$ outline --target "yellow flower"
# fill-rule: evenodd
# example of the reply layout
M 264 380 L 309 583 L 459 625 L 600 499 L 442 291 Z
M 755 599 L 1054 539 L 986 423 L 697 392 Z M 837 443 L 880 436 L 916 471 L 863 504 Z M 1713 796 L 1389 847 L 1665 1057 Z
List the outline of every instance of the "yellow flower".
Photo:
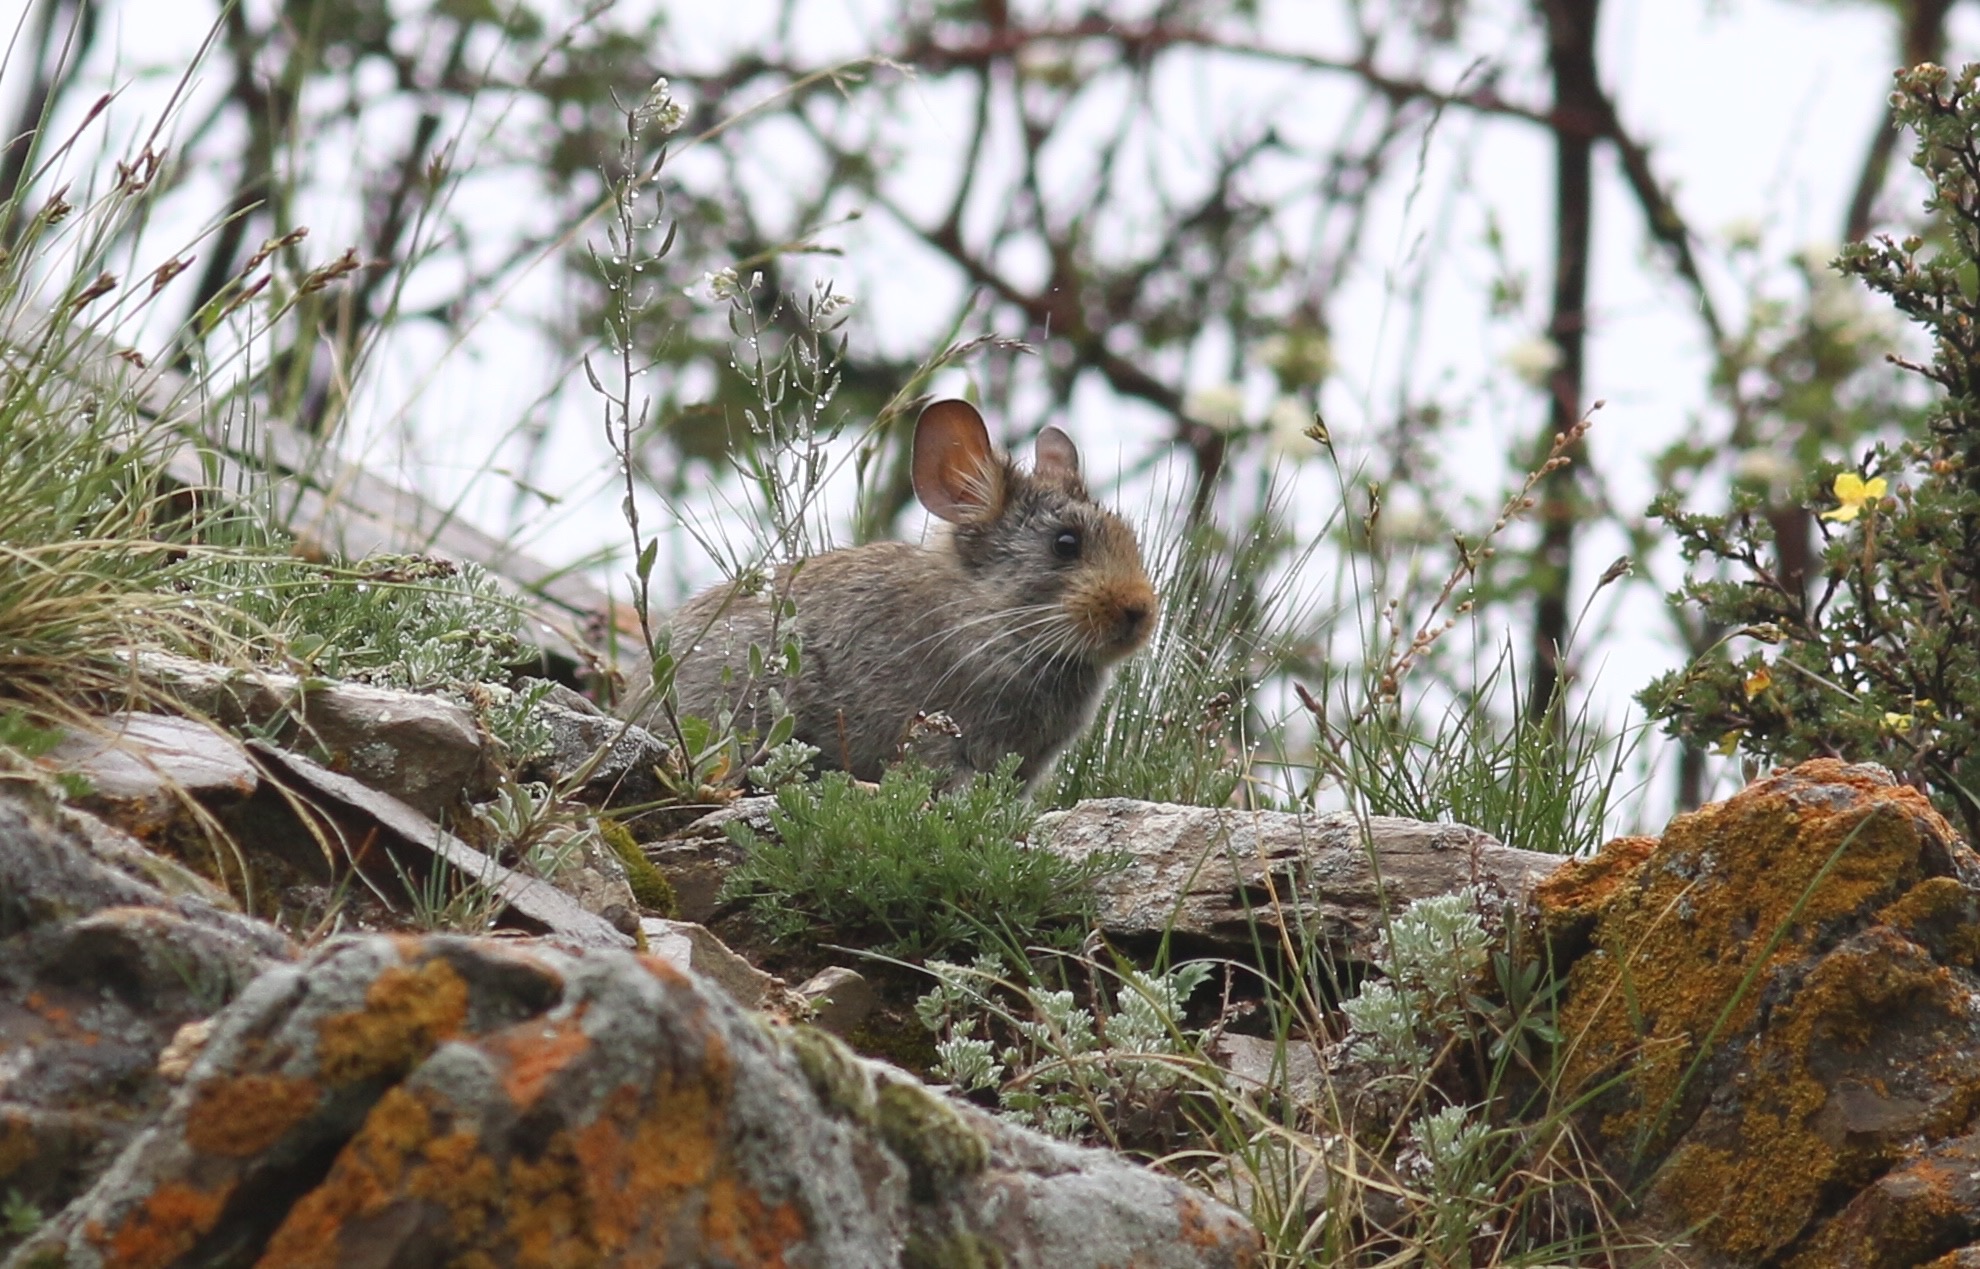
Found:
M 1735 753 L 1744 734 L 1745 728 L 1734 728 L 1724 733 L 1717 744 L 1713 748 L 1712 752 L 1720 756 L 1730 756 Z
M 1883 717 L 1884 726 L 1889 731 L 1900 734 L 1906 733 L 1911 729 L 1914 720 L 1912 715 L 1892 712 L 1886 712 Z
M 1888 488 L 1887 479 L 1879 477 L 1866 481 L 1855 472 L 1841 472 L 1835 478 L 1831 489 L 1841 505 L 1822 514 L 1822 519 L 1848 523 L 1857 518 L 1866 505 L 1871 505 L 1884 496 Z
M 1769 669 L 1763 665 L 1746 678 L 1744 683 L 1745 693 L 1749 700 L 1753 699 L 1769 688 L 1773 682 Z

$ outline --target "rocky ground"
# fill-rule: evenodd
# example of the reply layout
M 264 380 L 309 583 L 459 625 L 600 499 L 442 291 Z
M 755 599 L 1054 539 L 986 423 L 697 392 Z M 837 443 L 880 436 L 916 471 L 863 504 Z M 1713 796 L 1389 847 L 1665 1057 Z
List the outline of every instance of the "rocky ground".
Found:
M 469 831 L 457 808 L 497 793 L 500 774 L 468 711 L 442 699 L 170 664 L 154 667 L 231 731 L 160 715 L 107 717 L 43 757 L 51 782 L 0 787 L 0 1195 L 42 1218 L 0 1224 L 4 1265 L 771 1264 L 1244 1265 L 1266 1256 L 1258 1232 L 1210 1195 L 1120 1155 L 1040 1137 L 854 1050 L 911 1023 L 887 970 L 814 948 L 778 960 L 753 947 L 715 896 L 739 849 L 725 822 L 767 823 L 763 801 L 744 799 L 701 818 L 629 817 L 631 852 L 592 848 L 549 882 Z M 1040 818 L 1031 845 L 1075 859 L 1116 850 L 1131 861 L 1100 884 L 1099 931 L 1115 949 L 1175 948 L 1271 970 L 1269 949 L 1317 938 L 1345 983 L 1377 961 L 1385 913 L 1466 886 L 1516 912 L 1562 984 L 1556 1022 L 1581 1125 L 1636 1221 L 1694 1265 L 1980 1265 L 1980 860 L 1921 796 L 1875 769 L 1822 760 L 1762 780 L 1734 798 L 1572 863 L 1506 846 L 1463 826 L 1097 801 Z M 563 696 L 541 708 L 555 740 L 534 770 L 603 809 L 654 803 L 660 741 Z M 402 901 L 443 864 L 486 887 L 490 933 L 465 938 L 415 930 Z M 1239 1085 L 1260 1083 L 1287 1052 L 1232 1026 L 1209 1047 Z M 1351 1079 L 1351 1066 L 1316 1036 L 1289 1088 Z

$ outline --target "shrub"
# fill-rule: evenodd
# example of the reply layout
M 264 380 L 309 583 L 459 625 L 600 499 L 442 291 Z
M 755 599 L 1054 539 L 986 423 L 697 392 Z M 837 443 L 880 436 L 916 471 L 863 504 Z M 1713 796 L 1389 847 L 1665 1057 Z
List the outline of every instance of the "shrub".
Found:
M 1122 866 L 1116 859 L 1099 857 L 1076 863 L 1021 843 L 1036 814 L 1019 792 L 1013 759 L 996 772 L 935 798 L 930 774 L 908 766 L 889 770 L 875 793 L 864 792 L 844 773 L 831 773 L 817 784 L 790 784 L 777 794 L 772 837 L 765 839 L 741 824 L 727 830 L 747 857 L 725 883 L 723 898 L 743 900 L 772 938 L 782 941 L 816 933 L 872 942 L 879 951 L 908 958 L 944 955 L 990 945 L 999 939 L 1075 942 L 1084 933 L 1093 879 Z
M 1980 67 L 1970 66 L 1956 75 L 1928 63 L 1898 75 L 1897 120 L 1918 135 L 1915 161 L 1932 187 L 1926 206 L 1939 219 L 1932 235 L 1849 245 L 1836 266 L 1887 299 L 1932 339 L 1931 364 L 1902 363 L 1944 389 L 1927 416 L 1926 437 L 1873 448 L 1859 464 L 1824 467 L 1799 492 L 1805 506 L 1818 507 L 1825 577 L 1812 597 L 1767 566 L 1773 532 L 1755 494 L 1737 491 L 1726 515 L 1688 513 L 1668 494 L 1653 509 L 1676 530 L 1688 562 L 1724 565 L 1731 576 L 1693 575 L 1676 597 L 1755 647 L 1737 656 L 1722 651 L 1652 683 L 1641 699 L 1673 734 L 1773 763 L 1826 754 L 1881 761 L 1963 818 L 1969 837 L 1980 835 L 1980 298 L 1973 281 L 1980 257 Z

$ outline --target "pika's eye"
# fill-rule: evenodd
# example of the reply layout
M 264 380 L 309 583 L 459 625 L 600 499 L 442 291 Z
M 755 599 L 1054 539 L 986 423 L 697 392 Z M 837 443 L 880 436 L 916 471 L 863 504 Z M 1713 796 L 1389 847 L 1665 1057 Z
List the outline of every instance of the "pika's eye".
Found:
M 1070 561 L 1078 558 L 1081 554 L 1082 538 L 1078 530 L 1071 528 L 1062 528 L 1053 540 L 1052 549 L 1057 559 Z

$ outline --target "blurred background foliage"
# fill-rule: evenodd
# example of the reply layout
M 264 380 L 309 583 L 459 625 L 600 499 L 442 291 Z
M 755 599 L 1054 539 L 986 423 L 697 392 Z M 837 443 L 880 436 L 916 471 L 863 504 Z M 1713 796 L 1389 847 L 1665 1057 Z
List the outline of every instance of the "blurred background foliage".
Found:
M 1804 476 L 1920 426 L 1921 394 L 1884 364 L 1904 336 L 1819 254 L 1789 257 L 1762 226 L 1698 228 L 1653 145 L 1624 126 L 1599 57 L 1603 0 L 1298 0 L 1293 8 L 1225 0 L 875 0 L 826 41 L 817 3 L 762 0 L 764 38 L 710 56 L 697 3 L 524 0 L 27 0 L 7 67 L 15 115 L 0 164 L 0 197 L 31 210 L 76 181 L 96 113 L 116 116 L 121 82 L 178 84 L 136 157 L 162 217 L 198 228 L 184 251 L 162 258 L 129 226 L 131 269 L 159 280 L 139 328 L 100 319 L 152 359 L 192 368 L 216 312 L 258 287 L 285 302 L 264 408 L 328 437 L 352 430 L 378 350 L 394 342 L 428 364 L 451 357 L 548 266 L 553 300 L 523 315 L 552 365 L 485 426 L 515 525 L 541 517 L 561 418 L 597 414 L 579 365 L 611 335 L 642 359 L 637 473 L 669 506 L 727 482 L 766 399 L 737 358 L 818 345 L 805 296 L 840 267 L 849 225 L 901 259 L 913 321 L 875 296 L 864 326 L 827 346 L 837 373 L 806 408 L 849 428 L 862 494 L 845 538 L 895 533 L 910 501 L 901 394 L 926 388 L 928 360 L 959 341 L 995 334 L 954 357 L 1010 440 L 1081 409 L 1141 438 L 1081 437 L 1127 450 L 1125 482 L 1171 472 L 1194 593 L 1277 617 L 1195 694 L 1216 701 L 1222 744 L 1243 747 L 1288 718 L 1313 723 L 1284 757 L 1365 723 L 1293 704 L 1289 687 L 1364 666 L 1376 696 L 1447 706 L 1493 684 L 1493 708 L 1546 727 L 1624 610 L 1688 658 L 1719 653 L 1730 634 L 1695 604 L 1622 605 L 1621 594 L 1676 588 L 1682 574 L 1668 532 L 1571 431 L 1590 408 L 1586 360 L 1597 217 L 1627 218 L 1654 285 L 1683 294 L 1709 359 L 1708 407 L 1666 425 L 1675 439 L 1651 457 L 1653 486 L 1708 511 L 1750 494 L 1787 585 L 1813 586 L 1822 570 Z M 1515 394 L 1486 400 L 1439 377 L 1401 375 L 1339 455 L 1323 418 L 1340 327 L 1377 319 L 1337 306 L 1354 275 L 1387 268 L 1401 359 L 1422 341 L 1451 216 L 1398 256 L 1382 208 L 1417 197 L 1439 128 L 1517 129 L 1546 148 L 1554 184 L 1542 258 L 1524 259 L 1489 215 L 1481 244 L 1496 267 L 1470 280 L 1513 343 L 1501 367 Z M 1211 73 L 1321 82 L 1347 94 L 1338 113 L 1187 121 L 1179 81 Z M 1888 125 L 1845 162 L 1859 174 L 1832 218 L 1839 243 L 1882 230 L 1933 232 L 1900 182 Z M 1488 549 L 1474 488 L 1479 446 L 1452 438 L 1489 411 L 1522 420 L 1491 456 L 1510 487 L 1545 468 Z M 1879 0 L 1849 7 L 1881 14 L 1892 67 L 1946 57 L 1953 0 Z M 103 42 L 141 5 L 210 32 L 192 70 Z M 606 237 L 612 193 L 660 164 L 653 211 L 628 243 Z M 1696 803 L 1707 789 L 1707 753 L 1694 744 L 1671 763 L 1667 802 Z M 626 145 L 627 121 L 662 80 L 685 116 Z M 931 146 L 913 131 L 933 102 L 972 122 Z M 1164 145 L 1187 129 L 1213 137 L 1214 161 L 1177 162 Z M 1260 604 L 1259 594 L 1303 589 L 1305 602 Z M 1638 566 L 1600 568 L 1618 541 Z M 744 294 L 716 295 L 732 269 Z

